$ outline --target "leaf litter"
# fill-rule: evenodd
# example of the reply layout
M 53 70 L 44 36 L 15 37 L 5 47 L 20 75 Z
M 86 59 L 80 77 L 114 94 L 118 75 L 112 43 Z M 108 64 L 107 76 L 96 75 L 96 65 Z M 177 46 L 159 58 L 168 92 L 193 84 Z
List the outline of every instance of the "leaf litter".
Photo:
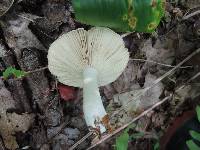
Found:
M 15 107 L 15 102 L 12 97 L 10 92 L 2 85 L 1 85 L 0 94 L 0 116 L 0 132 L 2 136 L 6 148 L 14 150 L 14 149 L 19 148 L 19 146 L 16 141 L 16 139 L 14 135 L 18 132 L 26 132 L 31 126 L 34 121 L 34 114 L 29 114 L 25 113 L 21 114 L 18 114 L 14 112 L 9 112 L 9 109 L 14 109 Z M 2 84 L 2 80 L 1 83 Z
M 149 112 L 146 116 L 140 119 L 138 123 L 143 131 L 151 131 L 160 127 L 163 131 L 169 126 L 169 122 L 174 117 L 184 111 L 191 108 L 194 103 L 198 103 L 199 92 L 198 79 L 193 80 L 180 89 L 180 87 L 194 75 L 198 72 L 198 57 L 189 61 L 184 65 L 197 66 L 196 68 L 188 69 L 177 69 L 176 73 L 167 77 L 153 88 L 149 90 L 135 101 L 131 101 L 129 107 L 125 106 L 127 102 L 134 98 L 135 93 L 142 91 L 146 87 L 152 84 L 162 75 L 174 67 L 169 67 L 149 62 L 152 61 L 175 66 L 197 48 L 199 47 L 199 38 L 197 33 L 198 29 L 198 14 L 188 18 L 183 22 L 179 23 L 180 17 L 184 14 L 189 14 L 196 11 L 193 8 L 200 4 L 197 0 L 190 1 L 176 1 L 172 4 L 168 2 L 169 8 L 165 20 L 161 24 L 157 31 L 157 35 L 149 35 L 133 33 L 126 37 L 129 42 L 128 46 L 131 54 L 131 59 L 143 59 L 147 61 L 138 61 L 130 60 L 126 69 L 122 75 L 113 83 L 107 86 L 101 88 L 104 103 L 107 107 L 107 111 L 111 114 L 117 110 L 122 109 L 118 114 L 111 118 L 112 125 L 116 128 L 121 127 L 126 123 L 130 122 L 136 115 L 145 109 L 150 107 L 161 100 L 163 95 L 166 96 L 171 92 L 176 91 L 171 101 L 153 111 Z M 21 5 L 19 10 L 13 10 L 19 15 L 12 18 L 12 9 L 7 13 L 9 17 L 7 18 L 2 27 L 7 44 L 14 52 L 17 57 L 16 65 L 21 64 L 21 60 L 20 56 L 24 49 L 30 49 L 33 47 L 46 53 L 46 49 L 53 39 L 57 38 L 60 33 L 66 32 L 78 27 L 85 27 L 84 25 L 76 24 L 71 16 L 70 4 L 66 3 L 62 0 L 57 5 L 57 0 L 51 0 L 41 3 L 41 10 L 44 12 L 34 11 L 34 7 L 39 5 L 35 0 L 31 2 L 32 9 L 29 5 L 24 5 L 29 1 L 19 1 L 15 6 Z M 78 128 L 80 132 L 79 138 L 88 132 L 82 117 L 81 106 L 82 95 L 81 94 L 76 97 L 77 101 L 74 102 L 78 105 L 74 107 L 73 102 L 66 101 L 65 103 L 58 98 L 47 98 L 47 103 L 45 99 L 44 107 L 37 109 L 37 101 L 41 99 L 34 96 L 33 100 L 34 104 L 34 110 L 43 117 L 41 111 L 43 109 L 48 109 L 45 115 L 53 110 L 59 111 L 59 120 L 52 124 L 46 123 L 44 127 L 40 127 L 46 120 L 38 119 L 39 124 L 36 129 L 40 129 L 39 132 L 29 131 L 34 138 L 30 143 L 32 147 L 49 147 L 56 149 L 62 149 L 68 146 L 65 139 L 69 138 L 60 131 L 56 139 L 50 139 L 53 143 L 40 144 L 46 140 L 36 140 L 39 139 L 45 139 L 45 128 L 50 129 L 57 128 L 50 125 L 60 125 L 66 118 L 70 118 L 69 128 Z M 0 91 L 2 111 L 0 122 L 0 126 L 5 128 L 10 126 L 9 130 L 2 131 L 0 130 L 4 143 L 7 148 L 13 149 L 19 146 L 14 135 L 20 131 L 25 132 L 31 127 L 32 123 L 36 121 L 33 114 L 9 112 L 10 108 L 15 108 L 15 102 L 9 92 L 4 89 L 2 94 Z M 68 89 L 61 93 L 61 97 L 66 100 L 73 99 L 74 95 Z M 144 148 L 148 144 L 148 140 L 143 143 L 139 140 L 135 140 L 140 142 L 133 142 L 137 147 L 137 149 Z M 33 90 L 36 96 L 45 87 L 49 88 L 45 77 L 40 77 L 47 83 L 38 91 Z M 108 145 L 113 142 L 103 143 L 103 149 L 112 149 Z M 87 140 L 83 145 L 80 145 L 80 149 L 86 149 L 89 145 Z M 43 118 L 55 118 L 55 113 L 50 113 Z M 32 85 L 35 80 L 31 80 L 28 76 L 28 84 Z M 44 73 L 48 80 L 52 80 L 48 73 Z M 25 59 L 28 65 L 30 59 Z M 28 6 L 28 13 L 24 6 Z M 27 89 L 25 88 L 27 93 L 30 94 Z M 53 95 L 54 91 L 48 95 Z M 70 141 L 72 145 L 75 141 Z M 17 124 L 21 127 L 16 128 Z M 24 121 L 22 124 L 19 120 Z M 36 14 L 40 16 L 32 16 Z M 2 56 L 5 54 L 3 50 Z M 36 51 L 34 48 L 32 51 Z M 39 85 L 39 81 L 36 85 Z M 59 141 L 61 138 L 61 144 Z

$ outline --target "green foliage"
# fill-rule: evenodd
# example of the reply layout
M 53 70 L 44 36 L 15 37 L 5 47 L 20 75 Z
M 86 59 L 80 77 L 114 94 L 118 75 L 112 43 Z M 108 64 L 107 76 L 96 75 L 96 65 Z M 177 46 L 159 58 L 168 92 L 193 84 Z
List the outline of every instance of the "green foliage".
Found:
M 128 133 L 129 129 L 128 127 L 120 136 L 116 138 L 116 148 L 115 146 L 116 150 L 127 150 L 128 147 L 129 135 Z
M 187 141 L 186 142 L 187 147 L 188 145 L 189 150 L 200 150 L 200 148 L 192 139 Z M 200 142 L 200 133 L 197 132 L 193 130 L 190 130 L 189 133 L 192 138 Z M 200 121 L 200 106 L 197 106 L 196 109 L 197 116 L 199 123 Z
M 128 133 L 129 129 L 137 127 L 136 126 L 136 124 L 133 124 L 127 128 L 120 136 L 116 138 L 116 142 L 115 149 L 118 150 L 127 150 L 128 148 L 128 142 L 131 140 L 140 138 L 144 136 L 144 133 L 142 132 L 135 133 L 130 135 Z
M 197 106 L 196 109 L 197 116 L 199 123 L 200 121 L 200 106 Z
M 188 132 L 190 133 L 190 134 L 193 139 L 200 141 L 200 133 L 199 133 L 195 131 L 192 130 Z
M 159 141 L 156 141 L 155 146 L 154 144 L 153 150 L 159 150 L 160 144 L 159 146 Z
M 146 32 L 150 33 L 153 32 L 158 25 L 161 19 L 164 15 L 165 7 L 165 0 L 72 0 L 72 4 L 75 11 L 75 15 L 76 19 L 82 23 L 83 23 L 96 26 L 104 26 L 109 27 L 115 29 L 119 31 L 126 32 L 133 31 Z
M 188 145 L 189 150 L 200 150 L 200 147 L 196 144 L 192 141 L 194 140 L 188 140 L 187 142 L 186 140 L 187 147 Z
M 26 72 L 19 70 L 15 69 L 17 68 L 12 67 L 8 67 L 3 73 L 3 77 L 4 79 L 8 79 L 9 77 L 14 76 L 16 78 L 20 78 L 26 75 Z

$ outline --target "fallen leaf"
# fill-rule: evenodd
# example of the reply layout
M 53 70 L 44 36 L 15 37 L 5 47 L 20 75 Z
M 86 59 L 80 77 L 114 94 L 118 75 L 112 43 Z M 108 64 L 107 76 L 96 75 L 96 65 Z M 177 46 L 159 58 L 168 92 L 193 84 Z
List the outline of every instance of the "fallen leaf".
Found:
M 10 67 L 6 68 L 6 69 L 3 73 L 3 75 L 4 79 L 8 79 L 10 76 L 14 76 L 16 78 L 20 78 L 26 75 L 27 74 L 23 71 L 15 69 L 17 68 L 11 67 Z
M 68 85 L 59 84 L 58 87 L 61 98 L 65 101 L 74 100 L 76 96 L 75 88 L 74 87 L 66 86 Z
M 119 93 L 125 92 L 129 90 L 130 90 L 130 88 L 135 81 L 136 83 L 136 79 L 139 71 L 140 70 L 138 65 L 133 62 L 130 61 L 127 66 L 123 73 L 120 76 L 113 84 L 114 89 Z
M 21 55 L 21 51 L 25 48 L 30 47 L 34 47 L 41 50 L 45 50 L 44 46 L 43 46 L 37 38 L 32 32 L 29 28 L 29 23 L 32 21 L 23 18 L 21 17 L 16 17 L 6 22 L 6 26 L 4 26 L 4 32 L 6 40 L 7 44 L 8 42 L 9 47 L 13 49 L 18 59 Z M 31 17 L 30 17 L 30 19 L 32 18 L 34 21 L 35 17 Z
M 3 85 L 1 80 L 0 93 L 0 133 L 2 137 L 6 148 L 13 150 L 18 148 L 19 147 L 16 141 L 16 139 L 14 135 L 15 133 L 20 131 L 22 132 L 26 132 L 34 121 L 34 114 L 29 114 L 25 113 L 20 115 L 15 113 L 9 113 L 8 110 L 11 109 L 15 108 L 15 102 L 12 97 L 10 93 Z
M 142 68 L 143 70 L 147 70 L 153 73 L 157 73 L 156 74 L 157 77 L 163 75 L 163 74 L 168 71 L 165 69 L 169 69 L 169 67 L 161 66 L 163 65 L 158 65 L 155 63 L 150 63 L 147 61 L 154 61 L 160 63 L 171 65 L 174 60 L 175 50 L 173 46 L 174 44 L 174 40 L 170 39 L 165 39 L 161 40 L 157 39 L 154 45 L 155 46 L 151 46 L 153 45 L 151 40 L 149 38 L 144 44 L 144 45 L 141 50 L 144 54 L 145 52 L 147 62 L 145 62 Z
M 137 112 L 137 110 L 145 109 L 150 106 L 154 104 L 159 101 L 159 97 L 162 92 L 163 88 L 163 87 L 162 83 L 158 83 L 157 85 L 144 93 L 143 92 L 143 88 L 141 88 L 137 86 L 135 86 L 136 88 L 129 92 L 124 93 L 115 95 L 114 97 L 114 101 L 116 102 L 119 101 L 122 105 L 122 106 L 126 111 L 130 113 L 135 112 Z M 148 87 L 152 85 L 155 80 L 157 79 L 154 75 L 150 74 L 147 74 L 145 78 L 145 82 L 144 87 Z M 136 100 L 136 94 L 138 98 Z

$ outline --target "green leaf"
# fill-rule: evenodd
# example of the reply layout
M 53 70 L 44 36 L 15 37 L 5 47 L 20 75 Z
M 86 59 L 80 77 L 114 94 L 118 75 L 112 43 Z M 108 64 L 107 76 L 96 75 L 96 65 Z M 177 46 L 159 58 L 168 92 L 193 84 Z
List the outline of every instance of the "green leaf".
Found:
M 159 146 L 160 147 L 158 140 L 155 144 L 153 149 L 155 150 L 159 150 Z
M 13 68 L 12 67 L 8 67 L 3 73 L 4 80 L 5 79 L 6 79 L 11 75 L 13 71 L 12 72 Z
M 124 32 L 136 31 L 143 32 L 153 32 L 158 25 L 161 19 L 164 15 L 165 4 L 165 0 L 153 0 L 155 1 L 149 0 L 72 0 L 72 4 L 75 11 L 75 15 L 76 19 L 82 23 L 83 23 L 96 26 L 102 26 L 111 28 Z
M 114 144 L 115 150 L 124 150 L 128 149 L 128 142 L 130 137 L 129 136 L 128 132 L 130 128 L 135 128 L 137 126 L 134 122 L 133 124 L 129 125 L 120 136 L 116 138 L 116 141 L 115 144 L 116 142 L 115 146 Z
M 130 136 L 131 139 L 137 139 L 143 137 L 145 134 L 142 132 L 137 132 L 139 133 L 135 133 Z
M 125 133 L 123 133 L 118 137 L 116 139 L 116 150 L 127 150 L 128 148 L 129 135 L 128 132 L 129 128 L 128 128 L 123 132 Z
M 191 140 L 187 140 L 189 141 L 186 141 L 186 145 L 188 146 L 189 150 L 200 150 L 200 147 L 195 143 Z
M 197 116 L 199 123 L 200 121 L 200 106 L 197 106 L 196 109 Z
M 200 133 L 197 132 L 193 130 L 190 130 L 189 132 L 192 138 L 196 140 L 200 141 Z
M 13 76 L 17 78 L 20 78 L 26 75 L 26 72 L 20 70 L 16 70 L 18 69 L 12 67 L 8 67 L 3 73 L 3 78 L 6 79 L 10 77 L 11 76 Z
M 115 149 L 118 150 L 126 150 L 128 147 L 128 142 L 130 137 L 129 136 L 128 132 L 130 128 L 135 128 L 137 126 L 134 122 L 133 124 L 129 125 L 120 136 L 116 138 L 116 142 Z

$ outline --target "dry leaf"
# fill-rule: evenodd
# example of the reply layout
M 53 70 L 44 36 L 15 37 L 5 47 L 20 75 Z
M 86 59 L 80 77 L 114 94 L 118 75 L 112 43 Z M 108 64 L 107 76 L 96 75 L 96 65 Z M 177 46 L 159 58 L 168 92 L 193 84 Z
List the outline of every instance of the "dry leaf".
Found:
M 173 40 L 169 39 L 165 39 L 161 40 L 157 39 L 155 44 L 152 47 L 152 42 L 151 40 L 147 40 L 144 44 L 144 45 L 141 50 L 141 51 L 145 53 L 147 59 L 147 63 L 146 61 L 143 67 L 143 70 L 148 70 L 152 72 L 157 72 L 156 74 L 159 76 L 166 72 L 166 69 L 170 69 L 167 67 L 167 68 L 160 65 L 156 65 L 155 63 L 149 63 L 148 60 L 150 61 L 154 61 L 160 63 L 167 64 L 171 65 L 174 59 L 175 51 L 174 47 L 172 46 L 174 45 Z
M 136 80 L 139 68 L 140 67 L 133 62 L 129 61 L 129 62 L 126 68 L 119 78 L 113 83 L 113 86 L 115 90 L 119 93 L 120 93 L 130 90 L 130 88 L 132 85 Z
M 38 39 L 37 38 L 31 31 L 28 26 L 30 22 L 31 21 L 25 18 L 19 17 L 15 19 L 13 19 L 8 21 L 6 26 L 4 28 L 4 34 L 7 42 L 10 48 L 13 48 L 18 58 L 20 56 L 22 48 L 23 49 L 29 47 L 34 47 L 38 49 L 43 50 L 45 49 Z
M 154 87 L 149 90 L 143 94 L 140 95 L 138 99 L 135 100 L 136 93 L 138 96 L 138 93 L 142 93 L 143 88 L 138 87 L 138 89 L 135 89 L 132 91 L 121 94 L 118 94 L 114 96 L 114 101 L 118 101 L 123 105 L 121 106 L 125 108 L 124 109 L 130 113 L 135 112 L 138 110 L 145 109 L 150 106 L 154 104 L 159 101 L 159 96 L 161 95 L 163 88 L 163 86 L 161 82 Z M 152 85 L 155 80 L 157 79 L 154 75 L 150 74 L 147 74 L 145 78 L 145 82 L 144 87 L 148 87 Z M 130 102 L 130 103 L 127 102 L 131 101 Z M 136 85 L 135 87 L 137 87 Z
M 125 70 L 124 71 L 116 81 L 111 84 L 107 85 L 103 87 L 103 91 L 106 96 L 107 99 L 112 99 L 115 94 L 130 91 L 131 88 L 133 84 L 135 84 L 137 81 L 136 80 L 140 70 L 139 71 L 139 66 L 132 61 L 129 61 L 129 62 Z
M 6 148 L 13 150 L 19 147 L 16 141 L 16 139 L 14 135 L 15 133 L 20 131 L 22 132 L 26 132 L 34 121 L 34 115 L 32 114 L 25 114 L 19 115 L 15 113 L 11 113 L 7 112 L 10 108 L 11 109 L 15 108 L 15 102 L 12 97 L 10 93 L 6 88 L 2 87 L 1 86 L 0 93 L 0 133 L 3 139 Z

